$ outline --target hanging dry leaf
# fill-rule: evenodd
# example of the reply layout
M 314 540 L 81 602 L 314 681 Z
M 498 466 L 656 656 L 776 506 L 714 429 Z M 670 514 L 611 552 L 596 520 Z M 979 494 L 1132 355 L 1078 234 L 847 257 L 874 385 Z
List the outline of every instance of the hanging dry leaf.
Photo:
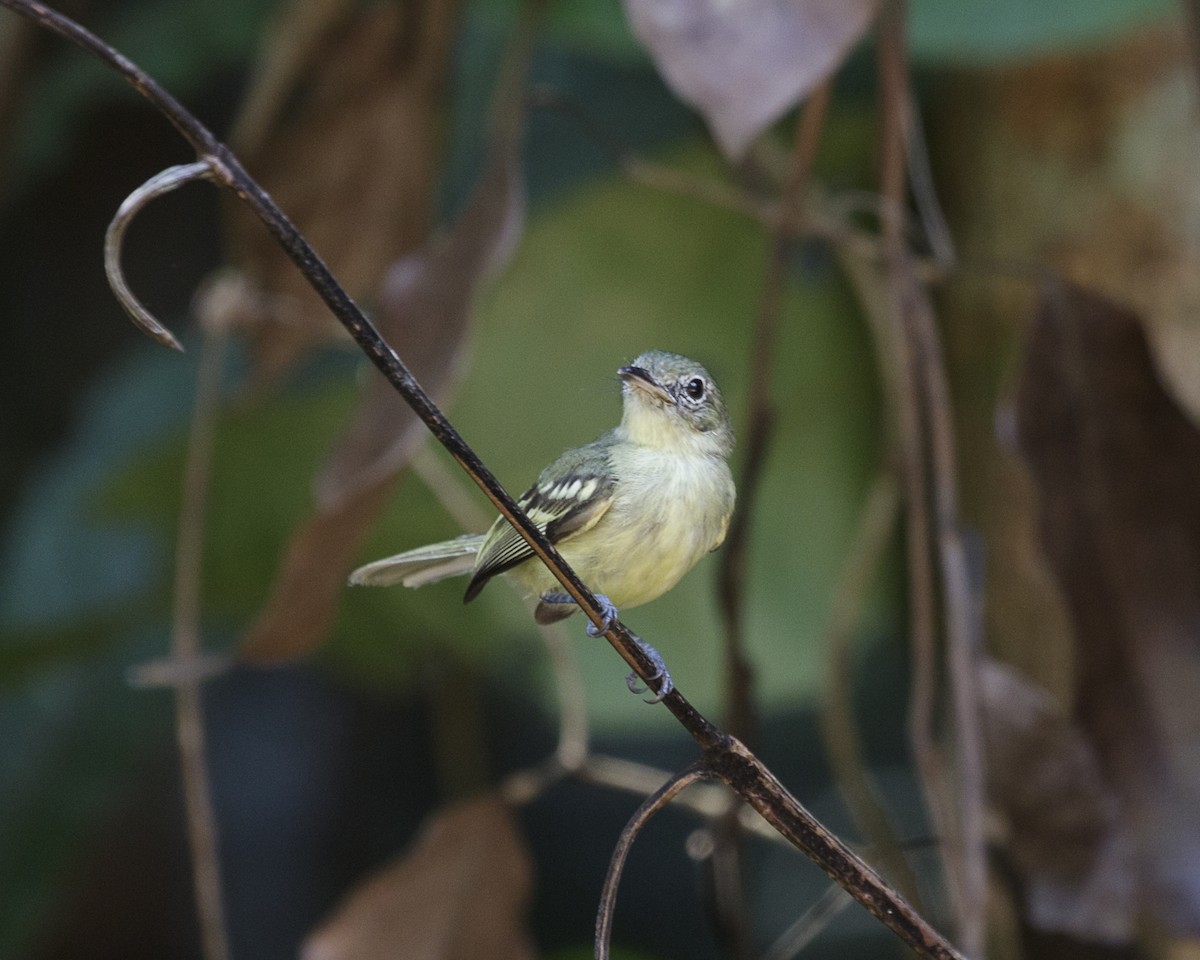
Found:
M 421 250 L 393 261 L 377 292 L 376 324 L 435 402 L 443 405 L 458 379 L 475 296 L 481 284 L 504 267 L 516 246 L 524 224 L 524 194 L 520 168 L 520 145 L 523 126 L 523 78 L 529 47 L 525 26 L 513 37 L 510 69 L 495 103 L 495 134 L 485 170 L 451 229 L 428 242 Z M 243 658 L 275 660 L 307 653 L 324 641 L 334 617 L 353 557 L 385 506 L 393 479 L 406 465 L 416 443 L 425 437 L 425 428 L 404 401 L 377 371 L 369 370 L 370 380 L 361 407 L 316 481 L 317 512 L 294 534 L 267 604 L 243 645 Z
M 499 145 L 453 228 L 417 253 L 400 259 L 391 267 L 380 291 L 377 323 L 384 336 L 395 346 L 424 386 L 439 402 L 452 388 L 459 372 L 475 295 L 482 284 L 507 264 L 520 236 L 524 220 L 524 198 L 516 138 Z M 317 481 L 317 499 L 324 509 L 333 509 L 360 490 L 405 467 L 415 442 L 424 436 L 424 427 L 394 389 L 373 370 L 369 389 L 356 418 L 339 443 Z
M 1076 718 L 1089 737 L 1134 826 L 1146 886 L 1144 907 L 1170 930 L 1195 930 L 1200 922 L 1200 823 L 1195 814 L 1200 802 L 1200 697 L 1200 495 L 1200 434 L 1159 383 L 1138 317 L 1112 301 L 1061 283 L 1044 290 L 1029 341 L 1017 399 L 1018 438 L 1039 493 L 1043 545 L 1068 604 L 1075 631 L 1077 663 Z
M 302 947 L 301 960 L 495 960 L 530 960 L 536 955 L 524 922 L 532 885 L 532 863 L 510 809 L 493 796 L 487 796 L 435 814 L 407 855 L 360 884 Z
M 358 413 L 317 480 L 317 511 L 293 535 L 266 606 L 242 645 L 242 658 L 265 662 L 303 655 L 318 647 L 326 638 L 356 554 L 385 507 L 397 474 L 405 467 L 416 443 L 426 435 L 424 426 L 390 384 L 375 370 Z M 442 404 L 456 382 L 470 320 L 473 295 L 481 283 L 507 263 L 523 225 L 524 198 L 518 166 L 518 147 L 516 138 L 505 139 L 450 233 L 434 240 L 425 251 L 402 259 L 392 268 L 381 292 L 379 327 L 435 401 Z
M 1132 940 L 1136 908 L 1136 874 L 1132 839 L 1121 815 L 1119 802 L 1101 772 L 1095 752 L 1083 733 L 1044 691 L 1036 688 L 1012 668 L 989 659 L 980 664 L 989 797 L 1006 818 L 1009 829 L 1005 845 L 1015 870 L 1021 875 L 1026 919 L 1037 930 L 1067 934 L 1081 940 L 1117 945 Z
M 457 21 L 459 0 L 422 0 L 413 10 L 392 2 L 358 10 L 338 0 L 320 5 L 295 4 L 289 10 L 290 19 L 272 44 L 233 144 L 246 164 L 304 234 L 353 298 L 372 295 L 392 262 L 421 243 L 430 228 L 440 166 L 445 86 Z M 257 381 L 271 382 L 316 345 L 343 337 L 342 328 L 260 223 L 238 206 L 228 208 L 231 260 L 242 276 L 235 282 L 249 294 L 239 312 L 242 333 L 251 343 Z M 292 106 L 283 120 L 280 105 L 286 100 Z
M 875 11 L 875 0 L 624 0 L 625 13 L 636 36 L 649 52 L 672 92 L 701 112 L 723 152 L 731 159 L 738 159 L 760 133 L 796 105 L 838 67 L 869 26 Z

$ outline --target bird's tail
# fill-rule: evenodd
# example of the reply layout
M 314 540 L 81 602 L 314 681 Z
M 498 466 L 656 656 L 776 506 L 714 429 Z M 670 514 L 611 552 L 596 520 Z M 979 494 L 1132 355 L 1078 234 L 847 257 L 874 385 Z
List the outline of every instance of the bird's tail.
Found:
M 452 540 L 425 546 L 367 564 L 350 573 L 349 582 L 354 585 L 388 586 L 398 584 L 415 588 L 450 577 L 467 573 L 473 569 L 476 555 L 484 539 L 484 534 L 467 534 Z

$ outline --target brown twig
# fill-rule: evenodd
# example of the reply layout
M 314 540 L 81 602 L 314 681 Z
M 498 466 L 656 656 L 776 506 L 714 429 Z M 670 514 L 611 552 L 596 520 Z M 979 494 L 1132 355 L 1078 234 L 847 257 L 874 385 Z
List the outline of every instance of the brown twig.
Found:
M 595 960 L 608 960 L 617 890 L 624 866 L 634 841 L 642 828 L 654 814 L 671 802 L 672 798 L 692 784 L 714 776 L 703 763 L 697 763 L 674 775 L 640 805 L 621 832 L 612 856 L 600 898 L 595 931 Z
M 367 356 L 401 394 L 434 435 L 480 487 L 593 622 L 601 625 L 604 617 L 593 594 L 571 570 L 431 400 L 393 350 L 351 300 L 298 231 L 225 146 L 145 73 L 76 23 L 31 0 L 0 0 L 0 4 L 41 23 L 122 74 L 135 88 L 165 114 L 213 171 L 214 178 L 250 206 Z M 704 769 L 723 780 L 797 848 L 806 854 L 919 954 L 933 958 L 960 958 L 960 954 L 873 871 L 809 814 L 749 750 L 705 719 L 676 688 L 661 701 L 702 748 Z M 655 689 L 659 687 L 655 667 L 619 621 L 607 630 L 606 637 L 626 662 Z
M 961 954 L 933 929 L 878 875 L 796 801 L 763 764 L 739 742 L 731 739 L 723 749 L 705 751 L 709 767 L 785 837 L 833 878 L 863 906 L 892 930 L 920 956 L 935 958 L 963 958 Z
M 888 347 L 895 357 L 892 407 L 896 421 L 903 475 L 910 619 L 909 628 L 912 668 L 908 724 L 910 744 L 929 815 L 939 834 L 948 822 L 943 801 L 945 777 L 933 731 L 936 688 L 936 605 L 923 443 L 924 432 L 915 361 L 907 328 L 906 255 L 903 220 L 905 185 L 905 140 L 903 114 L 906 102 L 907 77 L 903 49 L 903 5 L 888 2 L 881 13 L 879 54 L 883 104 L 881 123 L 881 182 L 887 213 L 883 221 L 887 289 Z M 956 884 L 959 872 L 953 868 L 943 847 L 942 854 L 950 887 Z
M 184 471 L 183 496 L 176 551 L 171 650 L 174 661 L 186 666 L 201 657 L 200 623 L 201 577 L 208 497 L 225 334 L 219 331 L 206 334 L 200 352 L 195 404 Z M 217 827 L 207 767 L 200 678 L 181 678 L 175 686 L 175 717 L 196 902 L 205 960 L 226 960 L 230 955 L 223 903 Z
M 884 246 L 894 347 L 900 354 L 897 410 L 904 464 L 908 536 L 913 674 L 909 723 L 911 744 L 929 811 L 943 843 L 941 849 L 962 943 L 967 954 L 978 955 L 982 951 L 986 882 L 983 835 L 981 739 L 975 693 L 972 611 L 965 560 L 958 527 L 954 445 L 949 396 L 938 334 L 927 292 L 917 281 L 904 238 L 909 90 L 903 0 L 893 0 L 881 10 L 879 56 L 882 91 L 882 192 L 885 207 Z M 953 784 L 936 738 L 938 601 L 934 572 L 935 557 L 941 574 L 955 755 Z
M 981 652 L 981 611 L 972 583 L 959 517 L 957 483 L 957 458 L 950 398 L 940 340 L 927 294 L 914 301 L 912 315 L 920 375 L 926 389 L 930 438 L 930 470 L 945 627 L 945 653 L 953 750 L 953 791 L 961 887 L 958 891 L 963 921 L 961 939 L 970 955 L 982 956 L 987 892 L 984 810 L 985 788 L 979 659 Z
M 756 317 L 749 375 L 749 411 L 742 471 L 738 481 L 739 504 L 722 551 L 718 579 L 719 604 L 724 624 L 725 651 L 726 721 L 732 734 L 745 742 L 753 742 L 756 730 L 752 667 L 745 651 L 744 601 L 749 529 L 755 510 L 775 416 L 771 385 L 788 268 L 799 227 L 804 219 L 804 198 L 813 168 L 830 97 L 831 80 L 827 80 L 815 90 L 801 112 L 794 139 L 788 180 L 783 191 Z M 749 956 L 750 938 L 745 909 L 737 817 L 725 816 L 714 828 L 713 880 L 719 930 L 734 957 Z
M 835 778 L 855 822 L 885 874 L 920 910 L 917 881 L 903 854 L 886 809 L 866 768 L 853 707 L 853 640 L 866 600 L 866 595 L 896 525 L 900 499 L 895 478 L 889 470 L 883 470 L 873 481 L 860 515 L 858 528 L 833 597 L 823 645 L 829 662 L 824 707 L 821 714 L 821 729 Z
M 224 666 L 225 659 L 204 655 L 200 637 L 201 590 L 204 539 L 225 332 L 217 328 L 205 333 L 198 366 L 195 404 L 187 450 L 175 561 L 170 659 L 135 670 L 130 680 L 139 685 L 173 686 L 184 804 L 202 946 L 206 960 L 226 960 L 230 954 L 224 913 L 216 823 L 207 768 L 201 691 L 203 682 Z M 161 344 L 181 350 L 181 345 L 136 298 L 125 279 L 120 263 L 125 233 L 133 218 L 150 202 L 193 180 L 207 178 L 211 170 L 204 163 L 171 168 L 150 179 L 124 200 L 106 232 L 104 251 L 105 270 L 112 290 L 134 321 Z

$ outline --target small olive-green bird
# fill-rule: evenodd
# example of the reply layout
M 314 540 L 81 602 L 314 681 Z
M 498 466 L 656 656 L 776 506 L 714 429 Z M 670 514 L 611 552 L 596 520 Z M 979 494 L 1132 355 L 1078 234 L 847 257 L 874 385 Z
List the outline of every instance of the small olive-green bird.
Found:
M 727 460 L 735 444 L 729 414 L 718 388 L 706 370 L 692 359 L 652 350 L 616 371 L 623 382 L 623 413 L 621 423 L 591 443 L 565 452 L 545 468 L 518 503 L 598 598 L 611 625 L 619 609 L 649 602 L 670 589 L 704 556 L 724 542 L 735 500 L 735 489 Z M 489 531 L 415 549 L 359 567 L 349 578 L 352 584 L 420 586 L 459 574 L 472 573 L 463 602 L 471 601 L 495 575 L 507 574 L 538 600 L 534 618 L 543 625 L 568 617 L 578 606 L 506 519 L 499 516 Z M 588 633 L 602 633 L 589 623 Z

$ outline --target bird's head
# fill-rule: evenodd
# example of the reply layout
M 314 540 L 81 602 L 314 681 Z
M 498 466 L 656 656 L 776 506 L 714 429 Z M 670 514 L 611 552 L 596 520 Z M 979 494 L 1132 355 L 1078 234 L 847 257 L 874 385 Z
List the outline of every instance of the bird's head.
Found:
M 649 446 L 708 455 L 727 457 L 733 449 L 734 438 L 729 414 L 721 394 L 709 373 L 697 362 L 682 356 L 661 351 L 648 351 L 617 371 L 623 382 L 624 407 L 622 425 L 631 440 Z

